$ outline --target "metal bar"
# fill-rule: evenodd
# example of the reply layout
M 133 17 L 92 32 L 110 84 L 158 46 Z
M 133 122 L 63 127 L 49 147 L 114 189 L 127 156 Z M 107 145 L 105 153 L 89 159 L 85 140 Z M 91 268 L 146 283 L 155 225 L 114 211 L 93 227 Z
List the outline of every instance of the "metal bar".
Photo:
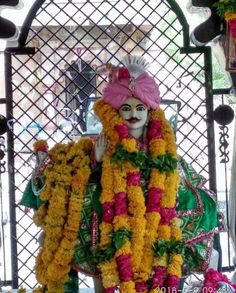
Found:
M 7 47 L 5 50 L 6 53 L 13 55 L 34 55 L 35 53 L 35 48 L 33 47 Z
M 7 286 L 11 286 L 12 285 L 12 281 L 6 280 L 8 281 L 1 281 L 0 279 L 0 290 L 1 288 L 2 287 Z
M 17 239 L 16 222 L 15 199 L 15 186 L 14 163 L 14 139 L 12 131 L 7 131 L 7 142 L 8 164 L 9 196 L 9 208 L 10 218 L 11 252 L 12 278 L 12 284 L 13 288 L 18 288 L 18 273 L 17 250 Z M 5 76 L 6 96 L 8 97 L 6 106 L 7 112 L 6 114 L 7 120 L 13 119 L 13 109 L 12 86 L 12 59 L 10 54 L 6 50 L 5 55 Z
M 3 252 L 3 260 L 1 261 L 4 269 L 4 275 L 3 273 L 4 279 L 5 281 L 6 279 L 6 262 L 5 245 L 6 247 L 5 240 L 5 234 L 4 223 L 3 218 L 4 220 L 3 209 L 3 202 L 2 183 L 2 176 L 0 171 L 0 197 L 1 219 L 0 237 L 0 245 Z M 1 289 L 1 284 L 0 287 Z M 0 161 L 1 163 L 1 159 Z M 0 281 L 1 283 L 1 279 Z
M 213 89 L 212 93 L 213 91 L 213 95 L 220 95 L 229 94 L 230 92 L 230 88 L 221 89 L 223 88 L 219 89 Z
M 0 104 L 6 104 L 6 98 L 0 98 Z
M 189 35 L 189 25 L 184 14 L 182 10 L 179 6 L 177 2 L 174 0 L 167 0 L 172 9 L 176 14 L 183 28 L 183 43 L 184 47 L 189 47 L 190 42 Z
M 184 53 L 185 54 L 189 53 L 190 54 L 197 53 L 201 53 L 205 54 L 207 51 L 208 50 L 211 48 L 207 46 L 201 47 L 191 47 L 185 46 L 187 47 L 183 46 L 185 47 L 180 48 L 180 53 Z M 208 62 L 210 61 L 211 63 L 211 60 L 208 60 Z
M 216 187 L 216 171 L 215 150 L 215 138 L 214 127 L 213 106 L 213 94 L 212 89 L 213 85 L 212 76 L 212 64 L 211 59 L 212 61 L 211 48 L 209 47 L 205 47 L 204 61 L 205 67 L 205 78 L 206 100 L 206 113 L 207 117 L 206 121 L 207 125 L 208 143 L 208 147 L 209 169 L 209 185 L 210 189 L 216 192 L 217 188 Z
M 42 5 L 45 1 L 46 0 L 36 0 L 32 7 L 31 8 L 22 26 L 22 29 L 18 40 L 19 46 L 25 46 L 26 40 L 28 36 L 29 31 L 33 20 L 34 20 L 35 17 L 37 12 Z

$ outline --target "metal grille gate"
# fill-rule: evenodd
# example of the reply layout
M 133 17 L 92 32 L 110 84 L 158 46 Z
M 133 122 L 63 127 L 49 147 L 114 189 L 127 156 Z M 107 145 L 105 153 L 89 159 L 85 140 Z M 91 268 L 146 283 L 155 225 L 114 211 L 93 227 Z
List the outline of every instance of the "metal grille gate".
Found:
M 32 154 L 32 144 L 39 138 L 47 139 L 51 147 L 58 142 L 77 139 L 82 135 L 95 135 L 99 130 L 99 124 L 91 110 L 93 102 L 99 97 L 106 81 L 104 76 L 95 73 L 95 69 L 107 61 L 117 65 L 126 53 L 143 55 L 151 62 L 150 73 L 156 77 L 163 99 L 179 102 L 177 137 L 179 152 L 193 167 L 207 179 L 209 187 L 215 190 L 214 132 L 212 115 L 213 107 L 212 96 L 211 53 L 209 48 L 198 48 L 190 47 L 188 25 L 182 12 L 174 0 L 161 1 L 157 0 L 88 1 L 84 0 L 68 1 L 37 0 L 32 7 L 22 28 L 18 48 L 6 48 L 7 104 L 7 116 L 11 129 L 8 133 L 8 168 L 9 176 L 10 228 L 11 239 L 5 240 L 5 249 L 11 244 L 12 263 L 5 262 L 8 272 L 5 281 L 12 280 L 13 288 L 20 286 L 32 288 L 37 286 L 33 271 L 34 263 L 38 248 L 37 239 L 39 232 L 31 220 L 32 212 L 25 213 L 24 207 L 18 205 L 34 164 L 34 158 Z

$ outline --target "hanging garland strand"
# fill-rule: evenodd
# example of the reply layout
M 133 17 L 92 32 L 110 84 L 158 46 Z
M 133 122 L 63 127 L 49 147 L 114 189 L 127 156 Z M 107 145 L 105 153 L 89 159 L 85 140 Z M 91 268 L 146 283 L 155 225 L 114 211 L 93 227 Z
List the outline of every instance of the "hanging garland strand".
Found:
M 90 155 L 92 147 L 92 140 L 83 138 L 77 143 L 73 142 L 68 144 L 57 144 L 49 153 L 49 157 L 51 158 L 51 162 L 47 167 L 45 171 L 45 188 L 41 194 L 41 198 L 44 202 L 34 216 L 35 222 L 44 229 L 44 238 L 43 245 L 37 257 L 35 267 L 37 280 L 42 284 L 42 288 L 37 288 L 35 292 L 43 289 L 50 293 L 58 292 L 56 293 L 64 292 L 64 285 L 68 278 L 68 274 L 70 270 L 74 249 L 77 243 L 80 219 L 84 196 L 89 177 L 91 172 L 90 167 Z

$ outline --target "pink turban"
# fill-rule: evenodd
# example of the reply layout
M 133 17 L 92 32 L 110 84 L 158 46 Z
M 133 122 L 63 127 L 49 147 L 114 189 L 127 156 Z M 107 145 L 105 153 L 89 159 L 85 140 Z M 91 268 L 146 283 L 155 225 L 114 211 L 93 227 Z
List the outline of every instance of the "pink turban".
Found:
M 152 109 L 158 108 L 161 100 L 158 86 L 155 81 L 153 77 L 149 76 L 149 74 L 145 72 L 138 76 L 135 80 L 133 90 L 130 85 L 131 79 L 128 70 L 125 68 L 119 68 L 118 75 L 117 79 L 112 82 L 109 82 L 103 91 L 103 98 L 105 102 L 111 105 L 114 109 L 119 109 L 122 104 L 124 104 L 125 100 L 131 97 L 134 97 L 140 99 L 140 101 L 148 107 Z

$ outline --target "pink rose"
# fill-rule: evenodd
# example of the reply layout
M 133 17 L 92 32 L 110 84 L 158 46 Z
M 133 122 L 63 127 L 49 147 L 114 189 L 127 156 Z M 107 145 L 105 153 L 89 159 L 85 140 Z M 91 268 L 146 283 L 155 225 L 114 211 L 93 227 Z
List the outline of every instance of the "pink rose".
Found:
M 147 132 L 147 136 L 149 140 L 153 139 L 156 138 L 154 139 L 159 139 L 163 138 L 162 129 L 162 124 L 161 122 L 156 120 L 151 120 L 149 124 L 149 128 Z
M 159 188 L 150 188 L 148 191 L 146 202 L 147 211 L 150 212 L 159 212 L 160 210 L 160 201 L 162 194 L 162 190 Z
M 128 130 L 128 124 L 127 126 L 124 122 L 123 124 L 116 125 L 115 128 L 119 135 L 119 138 L 122 139 L 120 140 L 125 139 L 130 137 Z
M 115 194 L 115 215 L 128 215 L 127 200 L 127 198 L 126 193 L 122 192 Z
M 121 282 L 125 282 L 129 281 L 133 279 L 133 273 L 131 267 L 131 262 L 130 255 L 128 254 L 123 254 L 119 256 L 116 259 L 119 275 L 120 280 Z
M 162 217 L 161 222 L 163 224 L 169 224 L 171 219 L 174 219 L 172 218 L 176 217 L 177 213 L 175 209 L 176 208 L 161 208 L 160 213 Z
M 142 292 L 148 290 L 148 285 L 146 283 L 142 282 L 138 282 L 136 283 L 135 284 L 135 288 L 137 292 Z
M 127 181 L 128 186 L 139 186 L 140 184 L 140 173 L 138 172 L 130 172 L 129 174 L 128 172 Z
M 114 203 L 112 202 L 105 202 L 102 206 L 103 212 L 102 219 L 103 221 L 108 223 L 112 223 L 115 213 L 114 208 Z

